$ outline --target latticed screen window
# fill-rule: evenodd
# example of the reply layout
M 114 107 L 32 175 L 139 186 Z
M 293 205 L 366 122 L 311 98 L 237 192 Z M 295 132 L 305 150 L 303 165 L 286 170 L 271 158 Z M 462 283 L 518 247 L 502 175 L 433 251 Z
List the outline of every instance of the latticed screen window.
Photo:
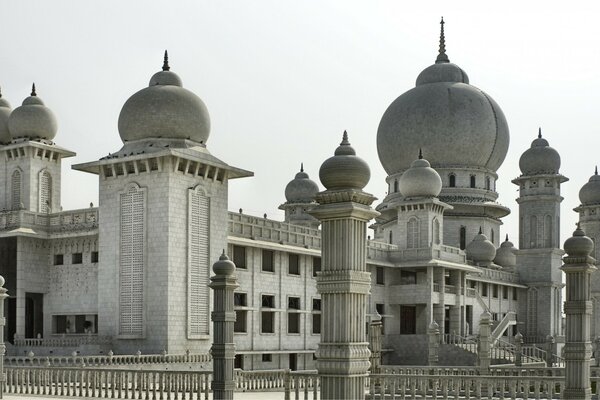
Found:
M 11 205 L 12 210 L 16 210 L 20 208 L 21 198 L 21 173 L 19 170 L 15 170 L 12 175 L 11 182 Z
M 209 269 L 209 199 L 201 190 L 189 190 L 189 206 L 188 229 L 189 234 L 188 259 L 188 333 L 190 337 L 209 334 L 209 295 L 208 291 Z
M 418 220 L 415 218 L 411 218 L 407 223 L 407 248 L 419 248 L 419 231 Z
M 145 191 L 135 187 L 130 187 L 127 192 L 120 194 L 120 264 L 119 297 L 119 334 L 130 336 L 142 336 L 144 332 L 144 317 L 143 313 L 144 295 L 144 252 L 145 230 Z
M 52 207 L 52 180 L 51 176 L 48 171 L 43 171 L 40 176 L 40 188 L 39 193 L 40 193 L 39 197 L 40 201 L 40 212 L 50 212 Z

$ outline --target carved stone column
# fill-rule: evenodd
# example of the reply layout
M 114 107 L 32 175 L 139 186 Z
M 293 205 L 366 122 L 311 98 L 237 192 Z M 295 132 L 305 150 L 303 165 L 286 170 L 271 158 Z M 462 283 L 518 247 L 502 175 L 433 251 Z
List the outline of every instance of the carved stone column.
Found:
M 440 334 L 439 326 L 434 319 L 428 328 L 428 366 L 437 366 L 439 363 Z
M 362 190 L 369 180 L 370 174 L 368 164 L 358 157 L 348 141 L 346 131 L 344 137 L 334 156 L 323 162 L 320 171 L 320 179 L 327 190 L 316 195 L 316 201 L 320 204 L 309 213 L 319 219 L 322 224 L 322 270 L 317 276 L 317 288 L 322 300 L 322 316 L 323 326 L 317 354 L 317 367 L 321 381 L 321 399 L 363 399 L 365 392 L 365 380 L 368 373 L 370 353 L 366 336 L 366 306 L 371 284 L 371 276 L 366 265 L 366 236 L 367 223 L 378 214 L 370 206 L 376 198 Z
M 519 331 L 515 336 L 514 338 L 515 342 L 515 366 L 521 367 L 522 365 L 522 357 L 523 337 L 522 335 Z
M 234 392 L 234 369 L 235 347 L 233 338 L 236 315 L 234 309 L 234 290 L 239 286 L 235 274 L 235 264 L 226 257 L 224 250 L 219 260 L 212 266 L 215 276 L 211 277 L 210 287 L 214 290 L 214 310 L 211 315 L 214 329 L 213 342 L 211 349 L 213 361 L 213 380 L 211 385 L 214 399 L 232 400 Z
M 492 320 L 490 312 L 485 311 L 481 316 L 479 327 L 478 356 L 478 365 L 479 373 L 483 375 L 488 373 L 491 361 L 491 330 Z
M 590 254 L 594 248 L 594 242 L 578 227 L 571 238 L 565 241 L 564 248 L 567 255 L 563 259 L 564 264 L 561 268 L 566 276 L 566 300 L 564 306 L 564 311 L 566 315 L 566 341 L 564 349 L 565 367 L 565 388 L 562 399 L 571 399 L 586 400 L 591 399 L 590 367 L 592 350 L 592 346 L 590 338 L 590 329 L 592 309 L 590 286 L 590 274 L 598 269 L 594 266 L 595 260 Z
M 371 374 L 377 374 L 381 373 L 381 365 L 382 343 L 382 327 L 383 327 L 380 314 L 376 314 L 376 316 L 371 322 L 369 328 L 369 347 L 371 352 L 370 363 L 370 370 Z

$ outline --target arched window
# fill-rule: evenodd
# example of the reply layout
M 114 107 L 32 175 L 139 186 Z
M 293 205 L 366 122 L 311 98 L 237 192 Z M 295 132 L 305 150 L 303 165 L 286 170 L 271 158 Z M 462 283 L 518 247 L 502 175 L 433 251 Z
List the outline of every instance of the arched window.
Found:
M 486 177 L 485 182 L 486 190 L 491 190 L 491 182 L 489 177 Z
M 52 177 L 48 171 L 42 171 L 39 178 L 39 210 L 46 213 L 51 212 L 52 208 Z
M 449 175 L 449 187 L 456 187 L 456 175 L 452 173 L 452 174 Z
M 470 186 L 471 188 L 475 188 L 476 186 L 476 179 L 475 175 L 471 175 L 470 178 Z
M 12 210 L 16 210 L 20 208 L 21 200 L 21 171 L 17 169 L 13 172 L 11 180 L 11 206 Z
M 391 230 L 389 233 L 389 244 L 393 244 L 393 233 Z
M 464 250 L 466 247 L 466 227 L 462 226 L 461 226 L 459 230 L 459 246 L 461 250 Z
M 433 220 L 432 232 L 433 236 L 433 243 L 436 244 L 440 244 L 440 225 L 439 221 L 435 218 Z
M 398 192 L 399 190 L 398 182 L 397 178 L 394 182 L 394 192 Z
M 529 246 L 530 248 L 534 248 L 538 247 L 538 240 L 537 238 L 538 234 L 537 217 L 535 216 L 531 216 L 530 219 L 530 235 Z
M 549 214 L 545 216 L 544 229 L 544 234 L 545 241 L 544 246 L 545 248 L 549 248 L 553 247 L 552 242 L 552 218 Z
M 419 226 L 418 219 L 413 217 L 408 221 L 407 226 L 407 248 L 419 248 Z

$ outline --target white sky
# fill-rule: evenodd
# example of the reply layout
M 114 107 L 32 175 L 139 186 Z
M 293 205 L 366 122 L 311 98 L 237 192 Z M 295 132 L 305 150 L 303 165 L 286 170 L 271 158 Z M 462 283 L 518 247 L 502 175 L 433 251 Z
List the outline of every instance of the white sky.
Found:
M 440 15 L 446 20 L 447 55 L 468 73 L 471 83 L 485 91 L 498 102 L 507 117 L 511 134 L 509 153 L 499 172 L 499 201 L 513 210 L 502 229 L 517 244 L 517 187 L 509 181 L 520 174 L 517 161 L 542 126 L 543 134 L 562 156 L 561 172 L 571 180 L 563 185 L 562 242 L 572 233 L 577 216 L 571 209 L 578 205 L 578 192 L 600 160 L 600 95 L 599 6 L 594 2 L 503 1 L 290 1 L 286 0 L 220 1 L 195 0 L 191 1 L 12 1 L 0 4 L 0 23 L 3 38 L 0 47 L 0 84 L 4 97 L 16 108 L 28 94 L 34 81 L 39 95 L 56 114 L 60 128 L 54 142 L 79 154 L 63 163 L 63 208 L 82 208 L 98 201 L 97 176 L 70 170 L 70 164 L 95 160 L 121 148 L 116 122 L 122 105 L 131 94 L 146 86 L 151 75 L 161 68 L 164 48 L 169 50 L 171 70 L 179 74 L 185 86 L 203 98 L 211 114 L 212 130 L 207 147 L 216 156 L 233 165 L 256 172 L 255 177 L 231 181 L 229 209 L 282 218 L 278 205 L 285 201 L 284 188 L 304 161 L 306 170 L 317 183 L 320 164 L 334 152 L 346 128 L 352 145 L 371 167 L 372 179 L 366 190 L 383 199 L 386 190 L 385 175 L 377 157 L 376 132 L 382 114 L 394 99 L 412 87 L 419 72 L 436 60 Z

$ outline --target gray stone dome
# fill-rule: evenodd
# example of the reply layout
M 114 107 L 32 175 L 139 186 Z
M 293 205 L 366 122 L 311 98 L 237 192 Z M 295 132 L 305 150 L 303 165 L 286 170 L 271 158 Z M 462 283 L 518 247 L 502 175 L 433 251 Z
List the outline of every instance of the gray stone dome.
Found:
M 210 119 L 208 111 L 202 100 L 192 92 L 182 87 L 181 79 L 174 73 L 170 71 L 166 51 L 163 70 L 153 75 L 150 81 L 150 86 L 139 91 L 130 97 L 125 103 L 119 116 L 118 127 L 123 142 L 152 138 L 186 139 L 205 144 L 210 134 Z
M 368 164 L 363 160 L 357 156 L 355 151 L 351 146 L 348 140 L 347 132 L 344 130 L 343 139 L 339 146 L 335 151 L 334 156 L 324 161 L 320 168 L 319 175 L 321 182 L 327 190 L 352 189 L 361 189 L 365 187 L 369 181 L 370 177 L 370 170 Z
M 469 84 L 467 74 L 457 65 L 450 63 L 445 51 L 445 41 L 442 22 L 442 31 L 440 41 L 440 51 L 435 64 L 422 71 L 416 82 L 416 87 L 406 92 L 392 102 L 381 118 L 377 134 L 377 148 L 380 161 L 389 176 L 409 168 L 412 157 L 420 147 L 427 146 L 428 159 L 433 167 L 457 167 L 484 168 L 495 171 L 500 167 L 507 153 L 509 142 L 509 130 L 504 114 L 496 102 L 488 95 L 481 90 Z
M 2 96 L 0 91 L 0 143 L 9 143 L 11 140 L 11 136 L 9 131 L 8 122 L 10 114 L 12 110 L 10 105 Z
M 296 174 L 294 179 L 288 183 L 285 189 L 285 196 L 287 201 L 291 203 L 310 203 L 315 201 L 315 197 L 319 190 L 318 185 L 310 179 L 308 174 L 304 170 L 302 164 L 300 171 Z
M 513 243 L 509 240 L 507 235 L 505 240 L 496 251 L 496 255 L 493 262 L 505 268 L 514 268 L 516 265 L 516 261 L 515 248 Z
M 424 197 L 437 197 L 442 189 L 442 182 L 438 173 L 431 167 L 429 162 L 422 157 L 422 153 L 419 151 L 419 158 L 412 163 L 410 168 L 403 173 L 399 181 L 399 191 L 405 198 Z
M 476 263 L 488 264 L 492 262 L 496 255 L 496 249 L 492 242 L 488 240 L 487 236 L 482 233 L 480 228 L 479 234 L 475 236 L 472 242 L 467 245 L 465 251 L 466 251 L 467 259 L 474 261 Z
M 579 198 L 582 205 L 600 204 L 600 176 L 596 167 L 594 175 L 592 175 L 587 183 L 583 185 L 579 192 Z
M 13 110 L 8 121 L 8 126 L 10 133 L 12 139 L 21 138 L 52 140 L 55 136 L 57 131 L 57 122 L 53 113 L 37 95 L 34 84 L 32 88 L 31 95 L 24 100 L 22 105 Z
M 560 155 L 554 148 L 550 147 L 548 141 L 542 137 L 540 128 L 537 138 L 532 142 L 531 147 L 522 154 L 519 161 L 519 166 L 523 175 L 554 174 L 558 174 L 561 163 Z
M 594 248 L 594 242 L 590 238 L 585 235 L 584 231 L 580 228 L 578 223 L 577 228 L 573 234 L 573 236 L 567 239 L 564 244 L 564 249 L 568 256 L 573 257 L 585 257 L 590 255 Z
M 230 275 L 234 273 L 236 268 L 235 264 L 230 260 L 223 249 L 223 252 L 218 261 L 213 264 L 213 270 L 216 275 Z

